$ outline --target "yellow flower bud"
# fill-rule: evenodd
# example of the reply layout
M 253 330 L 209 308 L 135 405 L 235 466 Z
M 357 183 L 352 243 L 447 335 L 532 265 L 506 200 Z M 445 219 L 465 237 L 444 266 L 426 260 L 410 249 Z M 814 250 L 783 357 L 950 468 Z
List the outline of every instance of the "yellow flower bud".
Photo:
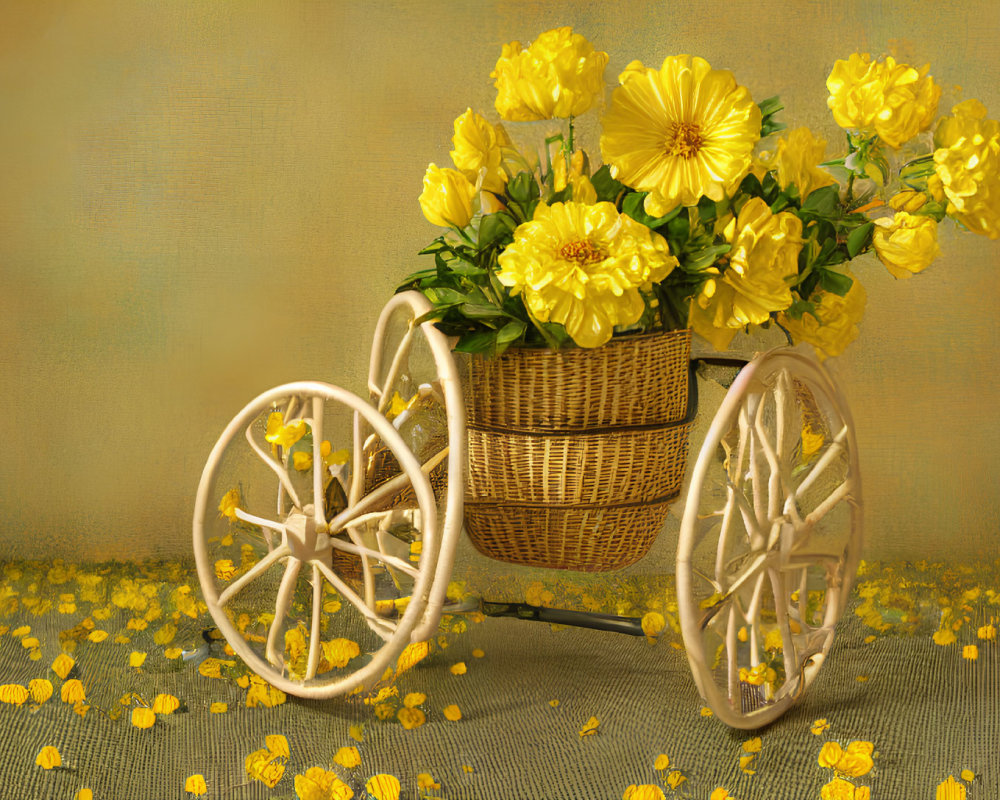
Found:
M 450 154 L 455 167 L 473 184 L 477 183 L 481 174 L 483 179 L 481 185 L 482 190 L 495 193 L 502 193 L 506 184 L 507 176 L 503 168 L 503 155 L 501 149 L 509 140 L 502 127 L 491 125 L 484 117 L 469 109 L 455 120 L 453 142 L 455 148 Z
M 912 215 L 904 211 L 899 211 L 891 218 L 887 217 L 876 219 L 873 237 L 873 246 L 879 258 L 896 278 L 908 278 L 926 268 L 941 253 L 937 241 L 937 222 L 931 217 Z
M 923 207 L 928 197 L 924 193 L 910 190 L 906 190 L 898 193 L 889 200 L 889 206 L 896 211 L 904 211 L 911 214 L 915 213 Z
M 835 183 L 834 177 L 818 166 L 825 158 L 826 141 L 820 138 L 816 138 L 808 128 L 800 127 L 788 132 L 787 137 L 778 138 L 773 154 L 762 156 L 761 163 L 769 169 L 776 171 L 779 185 L 784 189 L 794 184 L 798 190 L 800 199 L 804 200 L 813 190 Z
M 442 169 L 433 164 L 429 164 L 423 180 L 423 191 L 419 197 L 420 207 L 426 219 L 433 224 L 442 227 L 464 228 L 470 223 L 474 212 L 472 203 L 476 193 L 476 187 L 459 171 L 452 169 Z
M 526 49 L 517 41 L 503 45 L 502 53 L 492 74 L 498 93 L 494 106 L 504 120 L 521 121 L 576 117 L 590 109 L 604 91 L 603 72 L 609 58 L 608 54 L 594 49 L 593 45 L 582 35 L 573 33 L 571 27 L 561 27 L 543 33 Z

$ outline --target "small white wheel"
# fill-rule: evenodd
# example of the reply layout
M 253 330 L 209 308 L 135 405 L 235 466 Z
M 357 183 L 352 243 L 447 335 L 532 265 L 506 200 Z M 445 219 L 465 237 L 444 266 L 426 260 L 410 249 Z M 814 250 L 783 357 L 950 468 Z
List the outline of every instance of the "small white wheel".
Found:
M 734 728 L 751 729 L 771 723 L 801 697 L 817 674 L 828 653 L 860 559 L 862 527 L 860 480 L 854 430 L 848 407 L 829 375 L 814 359 L 785 349 L 761 355 L 741 370 L 712 422 L 694 468 L 683 518 L 677 557 L 677 592 L 684 644 L 700 694 L 722 722 Z
M 327 698 L 377 683 L 408 643 L 427 639 L 437 624 L 446 585 L 435 589 L 444 549 L 448 572 L 461 518 L 464 417 L 454 366 L 445 338 L 429 324 L 413 324 L 428 306 L 420 295 L 393 297 L 379 320 L 369 380 L 370 402 L 332 384 L 313 382 L 288 383 L 261 394 L 232 420 L 213 449 L 199 485 L 194 516 L 194 547 L 199 577 L 208 609 L 226 640 L 251 669 L 279 689 L 302 697 Z M 418 385 L 408 364 L 416 338 L 430 345 L 432 380 Z M 392 344 L 387 371 L 382 353 Z

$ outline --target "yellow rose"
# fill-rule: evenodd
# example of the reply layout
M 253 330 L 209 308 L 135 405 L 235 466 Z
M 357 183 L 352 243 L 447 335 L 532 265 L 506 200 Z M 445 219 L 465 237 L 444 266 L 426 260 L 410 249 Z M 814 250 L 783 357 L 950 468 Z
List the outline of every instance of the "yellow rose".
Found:
M 762 162 L 768 169 L 777 171 L 778 184 L 784 189 L 793 184 L 797 187 L 800 199 L 804 200 L 813 190 L 836 183 L 833 176 L 818 166 L 825 158 L 826 141 L 815 137 L 806 126 L 789 131 L 787 137 L 778 138 L 774 152 L 763 157 Z
M 908 278 L 928 267 L 941 252 L 937 242 L 937 223 L 932 217 L 912 215 L 904 211 L 897 211 L 892 218 L 887 217 L 876 219 L 873 237 L 873 246 L 879 258 L 896 278 Z
M 475 186 L 463 173 L 453 169 L 439 168 L 433 163 L 428 166 L 423 181 L 423 191 L 419 197 L 419 201 L 423 214 L 429 222 L 440 227 L 465 228 L 471 220 L 474 212 L 473 202 L 476 192 Z
M 498 279 L 516 294 L 523 294 L 525 304 L 533 316 L 540 321 L 562 324 L 579 347 L 597 347 L 609 341 L 615 327 L 631 325 L 637 322 L 646 308 L 641 291 L 664 279 L 679 262 L 670 253 L 665 239 L 626 215 L 620 214 L 612 203 L 604 202 L 591 205 L 569 202 L 549 205 L 538 203 L 532 221 L 521 224 L 514 232 L 514 241 L 499 257 Z
M 986 118 L 986 108 L 973 98 L 953 107 L 953 116 L 943 118 L 935 133 L 935 172 L 948 203 L 948 214 L 970 230 L 993 239 L 1000 238 L 1000 122 Z M 939 182 L 935 181 L 929 188 L 937 188 Z
M 936 113 L 941 91 L 928 74 L 929 64 L 918 70 L 910 65 L 898 63 L 889 55 L 882 61 L 872 61 L 870 54 L 851 54 L 847 61 L 837 60 L 827 80 L 829 93 L 828 104 L 838 125 L 846 129 L 857 129 L 867 133 L 873 132 L 892 147 L 897 148 L 930 125 Z
M 477 184 L 482 173 L 481 189 L 493 193 L 503 193 L 507 180 L 507 175 L 503 168 L 503 160 L 502 147 L 509 146 L 510 141 L 501 125 L 494 126 L 474 111 L 468 110 L 454 121 L 453 149 L 450 154 L 455 167 L 473 184 Z
M 798 255 L 801 249 L 802 222 L 788 211 L 772 215 L 765 201 L 754 197 L 743 206 L 735 222 L 729 266 L 722 273 L 715 266 L 708 271 L 711 276 L 691 303 L 689 315 L 689 326 L 719 349 L 724 350 L 738 330 L 750 324 L 759 324 L 767 320 L 772 312 L 786 309 L 793 303 L 789 284 L 798 275 Z
M 513 121 L 528 121 L 579 116 L 591 108 L 604 91 L 603 72 L 609 58 L 608 54 L 595 49 L 582 35 L 573 33 L 571 27 L 562 27 L 542 33 L 526 50 L 516 41 L 505 45 L 492 73 L 498 93 L 495 105 L 502 119 Z
M 781 312 L 778 317 L 778 322 L 787 329 L 796 342 L 807 342 L 813 345 L 820 360 L 840 354 L 859 334 L 858 324 L 863 317 L 866 301 L 866 293 L 859 280 L 849 275 L 854 280 L 846 296 L 820 290 L 811 296 L 818 318 L 806 312 L 798 321 Z

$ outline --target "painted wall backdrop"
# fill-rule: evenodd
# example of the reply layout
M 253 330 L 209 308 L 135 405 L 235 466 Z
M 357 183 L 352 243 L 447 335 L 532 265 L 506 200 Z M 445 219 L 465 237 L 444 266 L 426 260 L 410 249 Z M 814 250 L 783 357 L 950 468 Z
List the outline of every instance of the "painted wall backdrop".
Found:
M 825 79 L 835 60 L 859 49 L 932 65 L 932 75 L 958 98 L 977 97 L 1000 117 L 1000 15 L 994 0 L 565 3 L 561 2 L 126 2 L 4 2 L 0 61 L 0 556 L 58 556 L 80 560 L 187 556 L 194 494 L 205 457 L 228 419 L 256 394 L 275 383 L 310 377 L 360 388 L 374 318 L 399 279 L 420 264 L 414 253 L 435 234 L 416 203 L 426 164 L 447 162 L 453 119 L 470 106 L 494 118 L 490 73 L 504 41 L 529 41 L 548 28 L 569 24 L 610 54 L 608 85 L 632 58 L 656 65 L 668 54 L 692 53 L 733 72 L 758 100 L 780 93 L 786 123 L 811 125 L 838 151 L 843 138 L 826 109 Z M 857 266 L 870 298 L 862 336 L 835 365 L 856 412 L 865 478 L 868 558 L 995 557 L 998 547 L 1000 371 L 997 367 L 1000 246 L 942 224 L 942 256 L 925 274 L 898 282 L 871 256 Z

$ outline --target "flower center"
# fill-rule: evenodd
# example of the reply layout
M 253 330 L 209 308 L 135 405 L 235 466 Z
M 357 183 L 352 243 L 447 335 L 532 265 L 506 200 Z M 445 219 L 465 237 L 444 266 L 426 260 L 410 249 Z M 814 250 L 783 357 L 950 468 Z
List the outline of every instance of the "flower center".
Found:
M 667 154 L 686 159 L 696 157 L 703 144 L 703 138 L 698 123 L 674 122 L 671 126 L 666 145 Z
M 596 263 L 603 260 L 607 257 L 607 253 L 589 241 L 584 239 L 567 243 L 562 246 L 560 250 L 560 255 L 563 259 L 577 262 L 578 265 L 584 266 Z

